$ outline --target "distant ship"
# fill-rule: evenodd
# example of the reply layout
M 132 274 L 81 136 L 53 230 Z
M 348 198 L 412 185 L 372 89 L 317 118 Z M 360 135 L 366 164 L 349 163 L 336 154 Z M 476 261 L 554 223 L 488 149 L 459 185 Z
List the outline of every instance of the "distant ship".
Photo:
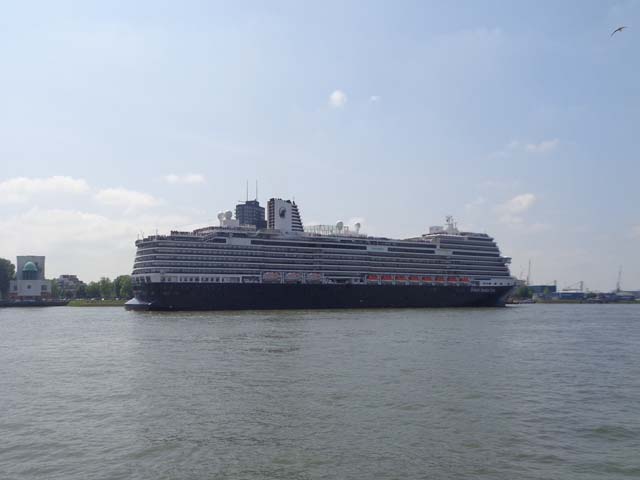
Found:
M 304 228 L 298 207 L 294 201 L 273 198 L 268 201 L 267 215 L 256 199 L 242 203 L 236 207 L 236 216 L 230 211 L 218 214 L 220 225 L 187 231 L 173 231 L 168 235 L 151 235 L 138 240 L 132 275 L 134 298 L 125 305 L 128 310 L 197 310 L 452 307 L 482 307 L 503 306 L 516 281 L 509 273 L 510 258 L 502 256 L 494 240 L 485 233 L 460 232 L 452 218 L 447 216 L 446 226 L 430 227 L 428 234 L 402 240 L 370 236 L 361 233 L 359 223 L 350 229 L 342 223 Z

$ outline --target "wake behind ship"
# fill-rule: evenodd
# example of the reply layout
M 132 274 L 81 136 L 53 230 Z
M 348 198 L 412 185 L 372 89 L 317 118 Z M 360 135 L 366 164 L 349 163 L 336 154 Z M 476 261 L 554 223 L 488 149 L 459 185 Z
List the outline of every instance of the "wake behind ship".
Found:
M 296 202 L 274 198 L 268 201 L 267 215 L 256 199 L 237 205 L 235 218 L 230 210 L 217 216 L 221 224 L 188 232 L 173 231 L 168 235 L 148 236 L 136 242 L 137 250 L 132 276 L 134 296 L 126 305 L 127 309 L 154 310 L 210 310 L 356 308 L 445 307 L 503 306 L 505 298 L 516 284 L 507 267 L 511 259 L 502 256 L 494 240 L 486 234 L 459 231 L 450 216 L 445 227 L 430 227 L 428 234 L 402 240 L 368 236 L 361 233 L 359 224 L 352 230 L 340 222 L 333 226 L 315 226 L 304 228 Z

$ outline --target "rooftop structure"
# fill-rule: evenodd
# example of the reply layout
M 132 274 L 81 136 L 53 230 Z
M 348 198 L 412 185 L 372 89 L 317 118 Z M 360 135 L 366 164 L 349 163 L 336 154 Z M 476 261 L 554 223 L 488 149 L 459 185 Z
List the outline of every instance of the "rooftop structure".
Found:
M 265 217 L 265 208 L 261 206 L 257 200 L 250 200 L 236 205 L 235 212 L 235 216 L 241 226 L 245 226 L 252 225 L 256 227 L 256 229 L 263 229 L 267 228 L 267 223 Z

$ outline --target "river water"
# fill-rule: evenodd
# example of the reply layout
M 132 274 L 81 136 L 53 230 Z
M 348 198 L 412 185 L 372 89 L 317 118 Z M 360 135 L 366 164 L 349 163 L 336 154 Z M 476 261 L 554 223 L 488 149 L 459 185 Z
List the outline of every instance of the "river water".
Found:
M 216 313 L 142 313 L 113 308 L 0 309 L 0 478 L 5 479 L 450 479 L 608 479 L 640 477 L 640 305 L 521 305 L 501 309 L 379 310 Z

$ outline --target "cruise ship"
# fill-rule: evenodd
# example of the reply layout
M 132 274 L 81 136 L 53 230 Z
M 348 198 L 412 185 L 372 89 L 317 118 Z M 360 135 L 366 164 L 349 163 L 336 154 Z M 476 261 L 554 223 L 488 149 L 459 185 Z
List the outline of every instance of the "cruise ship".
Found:
M 342 223 L 304 227 L 298 206 L 294 201 L 271 198 L 265 210 L 256 199 L 236 205 L 235 218 L 231 210 L 218 215 L 219 225 L 188 231 L 172 231 L 167 235 L 151 235 L 136 241 L 137 250 L 132 275 L 134 298 L 126 304 L 126 308 L 136 310 L 205 310 L 440 307 L 481 307 L 503 306 L 516 281 L 509 273 L 510 258 L 502 256 L 493 238 L 486 234 L 460 231 L 451 217 L 447 217 L 445 226 L 429 227 L 429 232 L 413 238 L 395 239 L 365 235 L 359 224 L 349 227 Z

